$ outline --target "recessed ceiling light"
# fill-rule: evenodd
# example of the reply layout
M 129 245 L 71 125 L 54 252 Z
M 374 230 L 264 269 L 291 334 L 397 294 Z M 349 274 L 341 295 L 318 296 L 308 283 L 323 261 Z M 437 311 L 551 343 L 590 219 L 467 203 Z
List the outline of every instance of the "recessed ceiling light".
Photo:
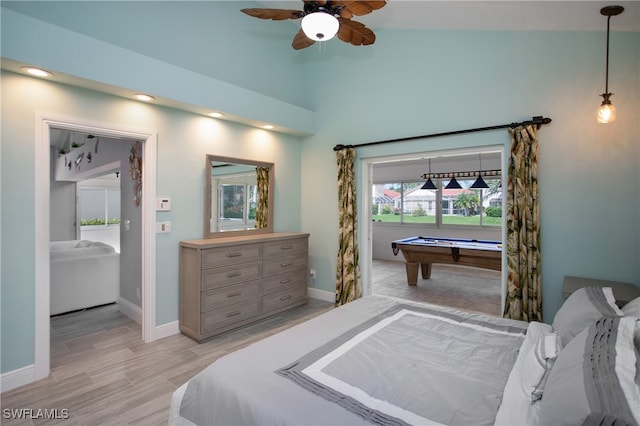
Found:
M 23 71 L 31 75 L 39 77 L 51 77 L 53 74 L 51 72 L 41 69 L 33 67 L 26 67 L 26 66 L 21 68 Z
M 135 98 L 138 100 L 148 102 L 153 101 L 155 98 L 153 96 L 145 94 L 135 94 L 134 97 Z
M 214 118 L 219 118 L 224 117 L 224 114 L 220 112 L 208 112 L 207 115 Z
M 264 129 L 268 129 L 269 130 L 274 128 L 274 126 L 269 124 L 270 125 L 264 125 L 263 127 Z

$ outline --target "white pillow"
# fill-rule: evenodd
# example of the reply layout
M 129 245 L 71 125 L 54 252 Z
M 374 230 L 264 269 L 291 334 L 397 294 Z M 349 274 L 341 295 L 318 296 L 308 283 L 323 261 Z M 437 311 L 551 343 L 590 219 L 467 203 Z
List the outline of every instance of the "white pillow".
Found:
M 625 304 L 621 309 L 625 316 L 630 316 L 638 318 L 640 318 L 640 297 L 638 297 Z
M 551 341 L 557 342 L 557 335 L 548 324 L 537 322 L 531 322 L 528 327 L 526 336 L 521 346 L 516 360 L 508 378 L 503 394 L 503 399 L 496 416 L 495 425 L 518 425 L 535 424 L 538 417 L 540 404 L 536 402 L 541 394 L 548 374 L 547 365 L 545 354 L 547 350 L 556 354 L 559 347 L 552 344 Z M 547 335 L 552 336 L 547 345 Z M 555 351 L 550 347 L 555 346 Z
M 523 389 L 526 394 L 530 395 L 532 404 L 541 399 L 543 394 L 544 387 L 548 378 L 551 369 L 559 352 L 560 345 L 557 332 L 546 333 L 538 341 L 534 347 L 525 358 L 523 365 L 522 383 Z

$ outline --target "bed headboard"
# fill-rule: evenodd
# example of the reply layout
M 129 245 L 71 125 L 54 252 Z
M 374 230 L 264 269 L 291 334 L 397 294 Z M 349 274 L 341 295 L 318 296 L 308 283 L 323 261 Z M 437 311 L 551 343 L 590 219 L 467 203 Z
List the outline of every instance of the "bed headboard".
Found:
M 640 296 L 640 289 L 632 284 L 619 282 L 570 276 L 564 276 L 563 293 L 563 297 L 566 298 L 579 288 L 588 286 L 611 287 L 618 306 L 622 306 L 635 298 Z

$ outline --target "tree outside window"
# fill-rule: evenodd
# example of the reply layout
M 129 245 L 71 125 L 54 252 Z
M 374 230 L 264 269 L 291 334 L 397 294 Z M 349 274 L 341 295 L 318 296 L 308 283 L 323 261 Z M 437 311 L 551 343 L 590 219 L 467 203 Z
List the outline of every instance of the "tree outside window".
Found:
M 423 182 L 406 182 L 378 183 L 373 186 L 372 210 L 373 214 L 372 220 L 376 222 L 423 224 L 432 226 L 451 225 L 486 226 L 500 226 L 502 222 L 502 191 L 500 178 L 484 178 L 490 188 L 479 190 L 469 188 L 476 179 L 457 179 L 463 188 L 457 189 L 444 189 L 449 179 L 434 180 L 440 191 L 422 189 Z

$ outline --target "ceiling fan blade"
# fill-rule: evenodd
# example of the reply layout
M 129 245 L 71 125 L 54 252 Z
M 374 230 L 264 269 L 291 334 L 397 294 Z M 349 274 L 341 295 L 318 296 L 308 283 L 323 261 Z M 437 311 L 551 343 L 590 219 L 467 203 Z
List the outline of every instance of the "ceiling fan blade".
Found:
M 301 28 L 300 30 L 296 35 L 292 43 L 292 47 L 296 50 L 299 50 L 310 46 L 314 44 L 316 42 L 315 41 L 307 37 L 302 30 Z
M 374 43 L 376 38 L 373 31 L 360 22 L 350 20 L 342 18 L 339 18 L 340 26 L 337 35 L 340 40 L 357 46 L 362 45 L 370 45 Z
M 332 4 L 335 5 L 340 5 L 344 7 L 341 12 L 341 16 L 345 18 L 349 18 L 352 16 L 346 16 L 350 13 L 356 16 L 361 16 L 370 13 L 374 10 L 380 9 L 386 5 L 386 0 L 357 1 L 341 0 L 343 1 L 333 1 Z
M 262 19 L 280 20 L 293 19 L 297 19 L 305 15 L 303 11 L 286 9 L 274 9 L 252 8 L 248 8 L 246 9 L 241 9 L 242 12 L 250 16 Z
M 352 12 L 346 8 L 342 8 L 339 13 L 340 17 L 347 19 L 351 19 L 354 16 Z

